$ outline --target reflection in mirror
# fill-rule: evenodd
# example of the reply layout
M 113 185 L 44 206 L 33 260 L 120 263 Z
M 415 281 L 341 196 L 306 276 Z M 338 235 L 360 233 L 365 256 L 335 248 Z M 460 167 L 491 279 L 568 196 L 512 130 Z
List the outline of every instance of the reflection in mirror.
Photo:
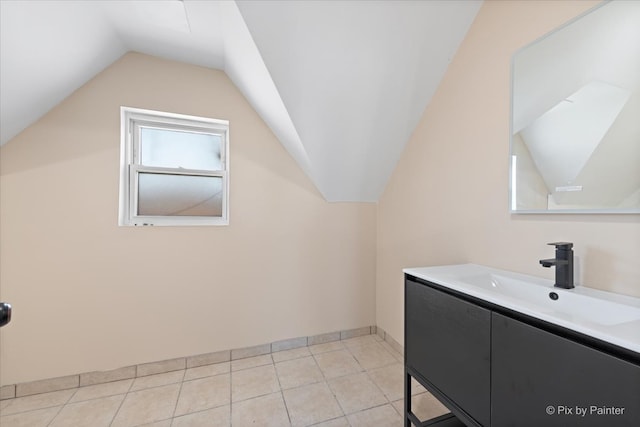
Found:
M 612 1 L 601 6 L 517 52 L 514 56 L 512 68 L 511 179 L 510 186 L 511 208 L 513 213 L 584 212 L 640 213 L 640 1 Z

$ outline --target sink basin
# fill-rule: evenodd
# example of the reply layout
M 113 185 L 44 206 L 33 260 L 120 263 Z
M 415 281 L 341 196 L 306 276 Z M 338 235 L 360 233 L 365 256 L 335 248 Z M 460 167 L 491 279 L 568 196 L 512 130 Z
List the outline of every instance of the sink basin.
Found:
M 535 305 L 542 311 L 573 320 L 604 325 L 612 325 L 640 320 L 640 308 L 600 298 L 596 295 L 582 295 L 579 288 L 570 290 L 555 288 L 552 284 L 544 285 L 537 282 L 528 281 L 493 273 L 487 273 L 482 275 L 470 276 L 464 279 L 471 285 L 481 287 L 509 298 L 518 299 Z M 551 292 L 555 294 L 554 299 L 550 296 Z
M 551 280 L 473 264 L 456 265 L 403 269 L 405 273 L 511 310 L 561 326 L 640 353 L 640 298 L 636 298 L 581 286 L 571 289 L 555 288 Z

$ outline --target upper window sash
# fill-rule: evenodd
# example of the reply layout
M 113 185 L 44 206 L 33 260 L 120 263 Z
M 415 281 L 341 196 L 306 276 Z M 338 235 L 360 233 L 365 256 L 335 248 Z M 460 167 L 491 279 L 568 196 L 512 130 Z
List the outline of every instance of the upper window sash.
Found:
M 190 126 L 166 126 L 163 124 L 151 123 L 147 123 L 136 121 L 132 121 L 132 131 L 130 137 L 132 140 L 131 164 L 144 165 L 142 158 L 142 134 L 143 130 L 161 130 L 171 132 L 183 132 L 189 134 L 206 136 L 207 135 L 215 136 L 220 138 L 220 168 L 204 169 L 207 170 L 226 170 L 227 156 L 227 129 L 205 128 Z

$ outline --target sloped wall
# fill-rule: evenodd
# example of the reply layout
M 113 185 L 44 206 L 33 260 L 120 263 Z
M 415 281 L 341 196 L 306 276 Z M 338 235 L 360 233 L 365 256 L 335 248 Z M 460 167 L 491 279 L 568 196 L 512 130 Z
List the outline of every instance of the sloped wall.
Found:
M 377 324 L 399 341 L 403 340 L 403 283 L 402 268 L 471 262 L 553 279 L 553 270 L 540 267 L 537 260 L 553 255 L 553 248 L 545 245 L 548 241 L 574 241 L 577 260 L 577 282 L 583 285 L 640 297 L 640 215 L 580 215 L 552 216 L 510 215 L 508 211 L 510 74 L 510 58 L 515 51 L 597 4 L 598 2 L 552 1 L 488 1 L 484 4 L 407 146 L 379 203 L 378 218 L 376 309 Z
M 0 380 L 4 385 L 260 344 L 288 338 L 311 335 L 374 324 L 375 240 L 376 209 L 374 204 L 327 203 L 223 72 L 173 62 L 130 52 L 1 148 L 0 215 L 0 299 L 13 303 L 13 321 L 0 331 Z M 121 105 L 230 120 L 230 225 L 226 227 L 117 227 Z

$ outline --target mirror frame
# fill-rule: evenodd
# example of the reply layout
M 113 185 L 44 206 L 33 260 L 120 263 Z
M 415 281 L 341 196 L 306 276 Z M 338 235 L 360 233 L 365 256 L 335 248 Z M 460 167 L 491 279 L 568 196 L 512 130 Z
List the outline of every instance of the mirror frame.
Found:
M 513 190 L 512 185 L 513 181 L 512 177 L 514 172 L 513 157 L 513 133 L 514 99 L 514 76 L 515 64 L 517 56 L 530 47 L 552 36 L 570 26 L 590 14 L 611 3 L 612 0 L 601 3 L 591 8 L 566 22 L 558 27 L 520 48 L 512 54 L 510 64 L 510 98 L 509 121 L 509 157 L 508 162 L 509 166 L 508 191 L 509 214 L 640 214 L 640 207 L 623 209 L 619 208 L 567 209 L 514 209 L 513 202 Z

